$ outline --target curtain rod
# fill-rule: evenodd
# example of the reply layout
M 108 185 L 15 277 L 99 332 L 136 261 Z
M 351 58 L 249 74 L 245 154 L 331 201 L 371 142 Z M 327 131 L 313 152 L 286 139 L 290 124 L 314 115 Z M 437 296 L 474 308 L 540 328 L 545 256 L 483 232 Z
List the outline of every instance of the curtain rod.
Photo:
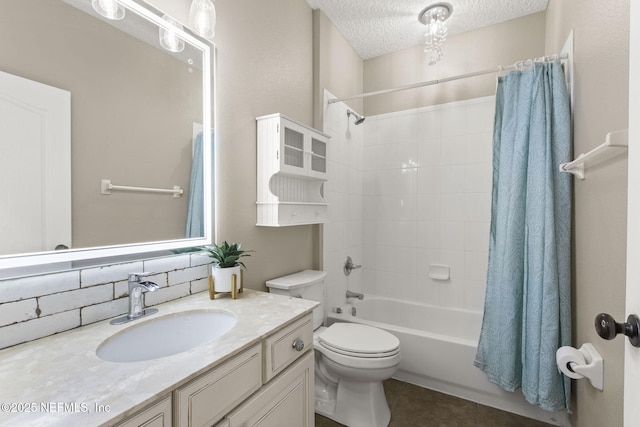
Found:
M 534 62 L 547 62 L 555 60 L 564 60 L 569 58 L 568 52 L 560 54 L 533 59 L 529 59 L 524 61 L 520 61 L 508 66 L 500 66 L 490 69 L 463 74 L 455 76 L 402 86 L 395 88 L 369 92 L 344 98 L 336 98 L 328 100 L 328 104 L 378 95 L 416 88 L 438 84 L 456 80 L 464 79 L 481 75 L 518 69 L 531 65 Z

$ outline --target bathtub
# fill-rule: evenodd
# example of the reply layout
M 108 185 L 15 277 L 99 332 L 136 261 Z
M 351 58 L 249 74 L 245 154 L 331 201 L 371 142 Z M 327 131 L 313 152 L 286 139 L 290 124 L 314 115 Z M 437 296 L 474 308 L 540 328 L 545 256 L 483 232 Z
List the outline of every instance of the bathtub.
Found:
M 393 378 L 445 393 L 559 426 L 571 426 L 566 413 L 550 413 L 527 403 L 520 391 L 512 393 L 505 391 L 488 381 L 485 374 L 473 365 L 482 319 L 482 312 L 446 308 L 376 296 L 366 295 L 364 300 L 355 300 L 341 307 L 342 313 L 330 312 L 327 317 L 327 323 L 344 322 L 351 322 L 371 325 L 388 331 L 399 338 L 402 357 L 399 369 Z

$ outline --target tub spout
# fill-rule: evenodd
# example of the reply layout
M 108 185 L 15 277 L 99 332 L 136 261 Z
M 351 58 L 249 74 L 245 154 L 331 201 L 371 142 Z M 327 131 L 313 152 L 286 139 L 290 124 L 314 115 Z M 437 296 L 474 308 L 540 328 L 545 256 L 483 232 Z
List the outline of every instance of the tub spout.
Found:
M 363 300 L 364 296 L 364 294 L 362 293 L 353 292 L 348 290 L 346 292 L 346 298 L 356 298 L 360 300 Z

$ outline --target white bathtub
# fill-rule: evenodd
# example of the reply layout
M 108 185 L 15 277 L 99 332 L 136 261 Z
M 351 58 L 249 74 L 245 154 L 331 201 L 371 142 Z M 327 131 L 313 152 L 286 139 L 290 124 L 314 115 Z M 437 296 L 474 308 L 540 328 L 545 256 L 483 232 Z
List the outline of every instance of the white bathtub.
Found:
M 366 295 L 364 300 L 342 305 L 343 313 L 339 314 L 334 312 L 328 313 L 328 324 L 340 321 L 363 323 L 384 329 L 397 336 L 400 341 L 402 359 L 399 370 L 394 377 L 400 380 L 536 419 L 552 424 L 562 426 L 570 426 L 566 413 L 550 413 L 527 403 L 520 391 L 513 393 L 505 391 L 488 381 L 485 374 L 473 365 L 483 313 L 467 310 L 451 309 L 376 296 Z M 351 313 L 353 307 L 356 312 L 354 317 Z

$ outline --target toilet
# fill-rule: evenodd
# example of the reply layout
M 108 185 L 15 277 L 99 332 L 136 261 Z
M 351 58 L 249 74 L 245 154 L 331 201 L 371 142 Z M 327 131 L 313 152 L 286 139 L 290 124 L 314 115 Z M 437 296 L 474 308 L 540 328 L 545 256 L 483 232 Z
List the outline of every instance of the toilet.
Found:
M 323 326 L 325 318 L 325 283 L 326 271 L 305 270 L 294 274 L 267 281 L 266 285 L 271 293 L 312 300 L 321 304 L 313 310 L 315 365 L 315 412 L 349 427 L 383 427 L 388 425 L 391 417 L 381 381 L 390 378 L 396 371 L 401 360 L 399 340 L 394 335 L 381 329 L 356 323 L 335 323 L 327 327 Z

